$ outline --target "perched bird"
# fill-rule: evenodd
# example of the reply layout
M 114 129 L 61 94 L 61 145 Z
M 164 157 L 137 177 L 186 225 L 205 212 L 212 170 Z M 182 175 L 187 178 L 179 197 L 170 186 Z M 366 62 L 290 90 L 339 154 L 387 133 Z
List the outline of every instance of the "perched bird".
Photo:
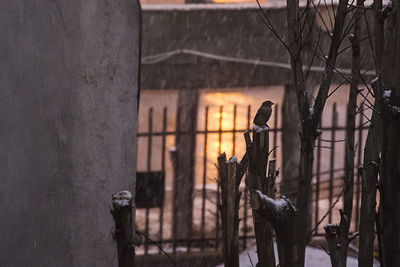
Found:
M 271 115 L 272 111 L 272 107 L 273 103 L 272 102 L 268 100 L 269 101 L 265 101 L 258 110 L 256 115 L 253 121 L 253 124 L 258 126 L 260 127 L 264 127 L 268 121 Z

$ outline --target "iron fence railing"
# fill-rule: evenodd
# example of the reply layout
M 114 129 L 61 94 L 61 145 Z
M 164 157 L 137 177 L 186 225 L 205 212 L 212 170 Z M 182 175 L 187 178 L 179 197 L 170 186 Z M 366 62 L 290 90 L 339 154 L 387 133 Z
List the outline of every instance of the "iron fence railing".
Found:
M 204 124 L 196 132 L 198 151 L 202 151 L 201 160 L 197 160 L 195 168 L 196 176 L 201 178 L 201 182 L 196 184 L 194 192 L 193 211 L 193 230 L 191 235 L 184 239 L 177 239 L 172 236 L 172 227 L 178 227 L 172 212 L 171 196 L 174 189 L 166 188 L 165 201 L 162 207 L 141 210 L 137 210 L 136 220 L 139 229 L 143 230 L 157 245 L 170 252 L 198 250 L 222 250 L 219 213 L 216 205 L 219 193 L 216 183 L 212 181 L 215 176 L 210 178 L 210 162 L 216 162 L 217 156 L 222 152 L 223 137 L 229 134 L 233 156 L 237 153 L 239 143 L 244 143 L 243 138 L 238 138 L 238 134 L 244 133 L 251 128 L 251 115 L 252 107 L 248 105 L 246 114 L 247 128 L 237 128 L 237 108 L 235 104 L 232 116 L 231 129 L 223 129 L 223 116 L 224 106 L 218 107 L 219 116 L 217 129 L 210 129 L 210 109 L 207 105 L 203 111 L 204 117 Z M 318 224 L 338 197 L 341 191 L 345 167 L 337 165 L 338 151 L 344 148 L 344 140 L 337 140 L 339 132 L 344 137 L 345 126 L 338 124 L 336 105 L 334 103 L 329 127 L 321 125 L 322 134 L 316 143 L 315 154 L 315 161 L 313 182 L 312 213 L 312 230 Z M 147 119 L 148 125 L 147 131 L 140 131 L 137 135 L 138 144 L 148 149 L 145 154 L 138 150 L 138 162 L 146 160 L 145 171 L 160 171 L 166 174 L 167 179 L 172 179 L 172 168 L 167 166 L 168 159 L 167 152 L 167 140 L 185 133 L 176 129 L 171 131 L 168 122 L 168 108 L 164 107 L 159 118 L 154 119 L 153 107 L 148 109 L 147 114 L 138 114 Z M 250 245 L 249 240 L 254 239 L 247 189 L 241 185 L 242 195 L 239 212 L 241 219 L 239 229 L 239 239 L 243 250 Z M 270 147 L 278 148 L 273 150 L 272 157 L 276 158 L 280 152 L 278 136 L 282 130 L 278 124 L 280 109 L 275 104 L 273 123 L 270 132 Z M 363 115 L 359 114 L 356 132 L 357 151 L 356 166 L 361 164 L 363 142 L 364 142 L 367 126 L 364 121 Z M 356 170 L 353 225 L 353 231 L 358 230 L 360 199 L 360 173 Z M 149 242 L 145 241 L 143 248 L 138 250 L 138 254 L 161 253 L 160 248 L 155 247 Z M 216 154 L 211 157 L 209 151 L 209 141 L 211 136 L 216 137 L 218 146 L 215 150 Z M 160 158 L 160 169 L 154 170 L 152 163 L 155 156 Z M 339 219 L 335 216 L 335 212 L 331 212 L 324 222 L 331 222 Z M 315 235 L 322 235 L 322 224 L 315 230 Z M 161 130 L 153 131 L 155 120 L 159 129 L 161 124 Z M 322 149 L 330 150 L 329 154 L 322 155 Z M 156 147 L 162 153 L 153 154 Z M 321 165 L 328 166 L 326 170 L 321 169 Z M 339 208 L 339 202 L 335 209 Z

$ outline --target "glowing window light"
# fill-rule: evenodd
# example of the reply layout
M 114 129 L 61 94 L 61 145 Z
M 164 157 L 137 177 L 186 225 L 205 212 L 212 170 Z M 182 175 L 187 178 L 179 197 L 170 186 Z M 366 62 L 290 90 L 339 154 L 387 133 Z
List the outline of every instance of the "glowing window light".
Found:
M 256 1 L 252 0 L 214 0 L 211 2 L 216 3 L 253 3 Z M 268 2 L 266 1 L 261 0 L 260 2 L 262 3 L 264 2 Z

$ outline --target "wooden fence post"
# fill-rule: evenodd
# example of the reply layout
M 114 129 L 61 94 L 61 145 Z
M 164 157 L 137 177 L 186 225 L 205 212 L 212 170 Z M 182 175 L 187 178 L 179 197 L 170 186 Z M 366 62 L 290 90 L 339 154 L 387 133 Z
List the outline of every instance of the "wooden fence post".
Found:
M 251 141 L 248 130 L 244 135 L 246 143 L 246 147 L 248 162 L 248 174 L 246 178 L 246 185 L 250 192 L 258 190 L 265 195 L 269 195 L 272 191 L 270 187 L 271 183 L 269 183 L 266 177 L 266 172 L 269 150 L 269 129 L 267 126 L 261 127 L 255 126 L 253 129 L 253 141 Z M 273 231 L 267 219 L 259 214 L 252 205 L 253 220 L 255 231 L 259 266 L 272 267 L 276 267 L 275 260 L 273 242 Z M 255 203 L 252 200 L 251 203 Z
M 250 198 L 253 211 L 258 213 L 260 217 L 269 222 L 275 230 L 278 245 L 279 261 L 279 267 L 292 267 L 298 265 L 297 247 L 295 237 L 295 229 L 294 225 L 296 212 L 295 208 L 289 200 L 283 196 L 277 201 L 257 190 L 251 192 L 251 196 Z
M 223 234 L 223 244 L 224 262 L 225 266 L 235 267 L 239 267 L 239 238 L 238 234 L 239 222 L 239 204 L 241 193 L 239 190 L 239 186 L 242 178 L 247 168 L 247 159 L 245 154 L 241 162 L 238 162 L 236 157 L 232 157 L 228 162 L 226 159 L 226 154 L 224 153 L 218 157 L 218 184 L 221 190 L 221 195 L 222 201 L 218 204 L 218 208 L 221 214 Z
M 115 230 L 114 237 L 117 242 L 118 256 L 118 267 L 135 267 L 134 261 L 135 255 L 133 237 L 132 209 L 132 194 L 128 191 L 122 191 L 112 195 L 113 208 L 111 209 L 111 213 L 114 219 L 115 223 Z

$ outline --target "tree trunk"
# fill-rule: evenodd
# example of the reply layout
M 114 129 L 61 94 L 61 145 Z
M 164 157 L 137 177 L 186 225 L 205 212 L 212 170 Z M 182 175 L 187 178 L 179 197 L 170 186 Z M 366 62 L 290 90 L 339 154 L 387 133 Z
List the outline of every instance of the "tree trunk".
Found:
M 380 160 L 380 154 L 382 150 L 382 117 L 373 111 L 364 150 L 364 154 L 362 174 L 362 189 L 360 215 L 360 231 L 358 267 L 373 267 L 374 242 L 375 236 L 375 220 L 377 220 L 377 229 L 379 233 L 379 218 L 376 213 L 376 194 L 378 182 L 378 176 Z M 382 8 L 382 0 L 373 0 L 374 14 L 374 51 L 376 70 L 378 77 L 381 72 L 381 67 L 384 44 L 384 20 L 379 19 L 379 15 Z M 376 98 L 374 105 L 374 110 L 381 110 L 380 104 L 380 100 Z
M 309 219 L 311 190 L 312 170 L 314 157 L 313 152 L 315 141 L 319 134 L 318 128 L 328 95 L 330 87 L 332 82 L 338 51 L 342 42 L 342 37 L 347 11 L 347 0 L 340 1 L 337 8 L 328 56 L 325 60 L 325 69 L 322 75 L 321 82 L 315 102 L 312 108 L 310 108 L 307 91 L 305 87 L 305 81 L 302 66 L 302 61 L 300 53 L 302 48 L 301 25 L 298 2 L 297 0 L 287 0 L 287 14 L 290 56 L 291 65 L 293 77 L 293 82 L 296 88 L 298 103 L 299 114 L 302 125 L 301 130 L 301 143 L 299 173 L 299 181 L 296 205 L 298 211 L 296 215 L 296 238 L 298 253 L 298 262 L 297 266 L 304 267 L 305 255 L 305 248 L 310 238 L 309 231 Z
M 178 101 L 177 120 L 176 130 L 177 128 L 176 142 L 176 166 L 174 184 L 177 187 L 174 187 L 174 208 L 175 222 L 173 228 L 173 236 L 177 239 L 186 239 L 191 236 L 192 228 L 193 193 L 194 181 L 194 175 L 196 143 L 197 112 L 198 104 L 198 90 L 192 89 L 183 89 L 179 91 Z
M 381 66 L 382 74 L 382 79 L 377 81 L 380 85 L 376 97 L 381 100 L 382 106 L 381 110 L 383 121 L 383 128 L 382 161 L 380 175 L 380 193 L 381 197 L 379 210 L 381 227 L 380 231 L 382 235 L 382 264 L 387 267 L 392 266 L 400 266 L 400 227 L 400 156 L 399 150 L 400 144 L 400 77 L 399 73 L 400 65 L 400 0 L 395 0 L 393 3 L 393 9 L 390 14 L 387 23 L 385 35 L 385 47 Z M 390 96 L 383 97 L 384 92 L 382 90 L 391 91 Z
M 272 194 L 274 181 L 267 180 L 266 175 L 266 169 L 268 160 L 269 146 L 269 133 L 268 126 L 259 130 L 255 130 L 253 127 L 253 139 L 252 143 L 248 132 L 245 133 L 247 156 L 249 164 L 248 167 L 248 174 L 246 178 L 246 184 L 250 192 L 255 190 L 259 190 L 265 195 L 271 196 Z M 275 267 L 275 260 L 273 244 L 273 231 L 267 219 L 260 215 L 252 206 L 253 212 L 253 220 L 255 231 L 258 259 L 258 266 Z
M 282 109 L 282 133 L 281 137 L 282 151 L 282 176 L 281 192 L 295 203 L 296 202 L 295 198 L 297 194 L 297 189 L 299 173 L 299 169 L 298 168 L 300 160 L 300 138 L 299 133 L 301 128 L 299 117 L 293 115 L 298 113 L 296 93 L 295 87 L 291 84 L 287 84 L 285 87 Z
M 358 256 L 359 263 L 358 267 L 373 267 L 373 257 L 375 233 L 376 203 L 376 193 L 378 181 L 379 161 L 380 161 L 379 156 L 381 150 L 382 136 L 381 118 L 377 113 L 373 112 L 370 125 L 368 131 L 367 137 L 364 150 L 364 154 L 362 176 L 362 194 L 360 214 L 360 233 L 359 258 Z M 377 110 L 379 110 L 376 100 L 374 107 Z
M 315 130 L 305 123 L 302 128 L 300 160 L 299 169 L 299 181 L 297 198 L 296 205 L 297 210 L 296 219 L 296 240 L 298 251 L 298 266 L 304 266 L 305 254 L 305 248 L 310 239 L 308 228 L 309 230 L 309 216 L 310 202 L 312 194 L 311 187 L 313 164 L 314 157 L 313 153 L 315 138 Z
M 118 260 L 118 267 L 135 267 L 134 261 L 135 255 L 133 238 L 132 207 L 132 194 L 128 191 L 122 191 L 113 195 L 112 198 L 113 208 L 111 212 L 115 222 L 115 228 L 114 237 L 117 242 Z
M 340 224 L 328 225 L 324 227 L 332 264 L 333 267 L 346 267 L 348 246 L 351 240 L 348 238 L 351 222 L 353 206 L 354 184 L 354 159 L 355 155 L 354 151 L 355 129 L 355 124 L 357 100 L 360 65 L 360 47 L 359 43 L 360 29 L 359 23 L 362 13 L 361 9 L 362 5 L 362 1 L 357 1 L 357 6 L 360 6 L 355 11 L 353 16 L 355 17 L 354 34 L 350 38 L 352 45 L 352 76 L 347 107 L 346 120 L 345 157 L 345 177 L 344 184 L 343 211 L 340 211 L 341 217 Z

